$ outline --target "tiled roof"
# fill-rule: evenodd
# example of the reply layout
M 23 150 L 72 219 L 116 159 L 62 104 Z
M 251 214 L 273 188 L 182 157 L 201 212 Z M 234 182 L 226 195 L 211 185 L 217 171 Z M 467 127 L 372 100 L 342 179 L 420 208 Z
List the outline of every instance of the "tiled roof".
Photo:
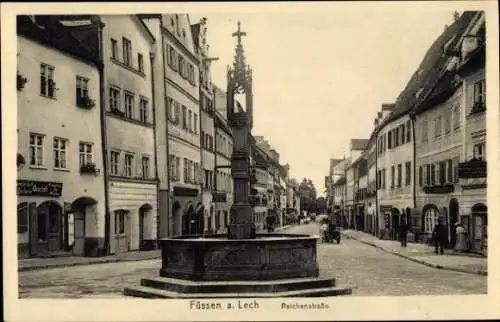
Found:
M 369 140 L 367 139 L 351 139 L 351 149 L 354 150 L 364 150 L 366 147 Z
M 398 97 L 393 112 L 373 131 L 369 140 L 371 141 L 384 126 L 401 117 L 409 113 L 419 102 L 417 101 L 416 94 L 422 88 L 424 93 L 419 97 L 426 97 L 428 93 L 432 90 L 442 76 L 441 71 L 449 58 L 443 55 L 442 51 L 445 44 L 452 40 L 449 46 L 455 46 L 460 37 L 455 36 L 463 33 L 474 17 L 478 13 L 475 11 L 465 11 L 454 23 L 446 28 L 443 32 L 433 43 L 427 51 L 419 67 Z

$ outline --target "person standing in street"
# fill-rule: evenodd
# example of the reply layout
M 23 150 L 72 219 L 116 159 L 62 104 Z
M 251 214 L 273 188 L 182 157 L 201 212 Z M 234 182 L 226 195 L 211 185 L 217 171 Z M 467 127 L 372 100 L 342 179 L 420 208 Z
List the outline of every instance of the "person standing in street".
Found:
M 456 242 L 454 246 L 454 250 L 458 252 L 462 252 L 467 251 L 467 241 L 466 234 L 467 232 L 462 223 L 457 223 L 455 224 L 456 228 Z
M 446 226 L 442 223 L 442 219 L 440 218 L 439 218 L 437 223 L 434 228 L 432 233 L 435 246 L 435 253 L 438 254 L 438 250 L 439 250 L 439 254 L 443 255 L 444 253 L 444 249 L 448 240 L 448 234 Z
M 401 247 L 406 247 L 407 245 L 407 239 L 409 228 L 409 226 L 406 221 L 405 221 L 401 223 L 400 228 L 399 226 L 400 231 Z

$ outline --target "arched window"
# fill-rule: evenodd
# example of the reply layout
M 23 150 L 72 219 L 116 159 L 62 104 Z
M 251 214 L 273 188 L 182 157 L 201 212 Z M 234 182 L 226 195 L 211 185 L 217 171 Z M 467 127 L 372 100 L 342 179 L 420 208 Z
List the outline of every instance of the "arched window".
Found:
M 430 207 L 425 211 L 424 216 L 424 231 L 427 233 L 432 233 L 433 230 L 435 225 L 436 225 L 439 214 L 436 208 L 432 207 Z

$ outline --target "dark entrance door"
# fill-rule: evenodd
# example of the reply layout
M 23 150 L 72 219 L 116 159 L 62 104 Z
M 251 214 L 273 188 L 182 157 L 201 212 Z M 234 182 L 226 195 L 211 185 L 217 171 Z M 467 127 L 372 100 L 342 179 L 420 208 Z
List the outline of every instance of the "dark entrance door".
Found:
M 400 215 L 398 214 L 393 213 L 392 216 L 392 239 L 394 240 L 398 240 L 398 234 L 400 223 Z
M 451 246 L 452 248 L 455 244 L 456 240 L 456 228 L 454 224 L 458 222 L 459 206 L 458 202 L 455 198 L 450 200 L 449 209 L 449 217 L 450 237 Z
M 62 209 L 56 202 L 45 202 L 40 205 L 37 210 L 38 231 L 37 231 L 39 247 L 42 253 L 60 251 L 63 249 L 62 222 Z
M 141 251 L 144 247 L 144 224 L 145 216 L 144 209 L 141 208 L 139 214 L 139 248 Z

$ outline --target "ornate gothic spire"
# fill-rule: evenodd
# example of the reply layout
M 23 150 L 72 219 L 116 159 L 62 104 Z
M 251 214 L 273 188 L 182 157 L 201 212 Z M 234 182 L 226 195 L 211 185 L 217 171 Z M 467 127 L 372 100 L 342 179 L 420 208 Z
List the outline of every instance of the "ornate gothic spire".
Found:
M 235 83 L 235 90 L 239 92 L 244 91 L 245 85 L 247 81 L 247 66 L 245 62 L 244 50 L 242 43 L 242 37 L 247 35 L 247 33 L 241 31 L 241 24 L 238 20 L 237 26 L 238 24 L 238 30 L 231 35 L 237 38 L 237 43 L 235 51 L 236 53 L 234 57 L 233 68 L 234 77 Z

